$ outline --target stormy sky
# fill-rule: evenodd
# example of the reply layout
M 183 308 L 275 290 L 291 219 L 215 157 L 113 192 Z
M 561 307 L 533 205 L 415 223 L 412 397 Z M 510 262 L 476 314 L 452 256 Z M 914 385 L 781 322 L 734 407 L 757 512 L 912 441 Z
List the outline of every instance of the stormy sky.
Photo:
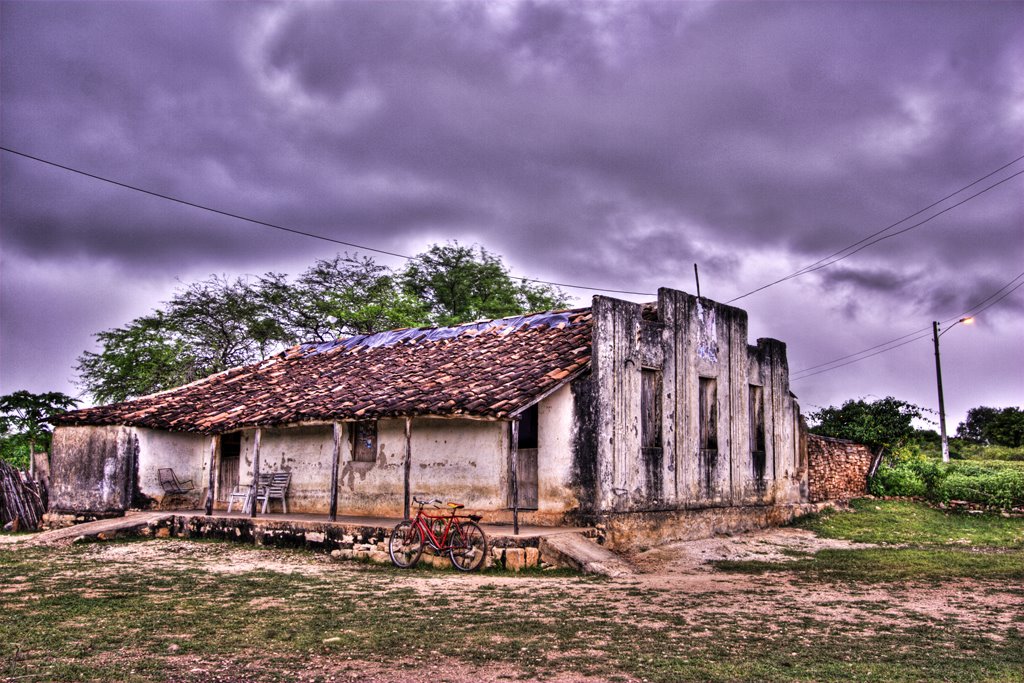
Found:
M 936 408 L 931 321 L 954 319 L 989 304 L 973 326 L 958 326 L 942 338 L 943 375 L 951 432 L 969 407 L 1021 405 L 1024 394 L 1024 287 L 1024 213 L 1024 125 L 1024 2 L 315 2 L 4 2 L 0 3 L 0 135 L 3 147 L 150 190 L 300 230 L 402 254 L 416 254 L 432 243 L 456 240 L 498 252 L 517 275 L 644 294 L 666 286 L 694 292 L 693 263 L 699 263 L 702 295 L 726 302 L 808 266 L 942 200 L 879 237 L 892 236 L 831 265 L 733 301 L 750 313 L 751 340 L 767 335 L 787 342 L 794 389 L 805 412 L 850 398 L 893 396 Z M 243 222 L 114 186 L 5 151 L 0 153 L 0 391 L 81 391 L 74 385 L 76 356 L 96 347 L 93 335 L 153 310 L 183 283 L 216 274 L 296 273 L 344 247 Z M 830 371 L 797 372 L 905 336 L 906 345 Z M 596 292 L 566 288 L 584 306 Z M 399 267 L 401 259 L 377 255 L 379 262 Z

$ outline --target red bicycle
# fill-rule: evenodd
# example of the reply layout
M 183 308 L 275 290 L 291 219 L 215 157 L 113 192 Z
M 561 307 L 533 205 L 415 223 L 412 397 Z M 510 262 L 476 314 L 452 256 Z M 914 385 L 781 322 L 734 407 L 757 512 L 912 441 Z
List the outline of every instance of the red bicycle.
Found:
M 421 500 L 414 498 L 413 502 L 419 506 L 414 519 L 401 521 L 393 530 L 388 540 L 388 551 L 393 564 L 400 568 L 412 567 L 418 562 L 427 543 L 438 553 L 447 553 L 453 566 L 460 571 L 472 571 L 483 566 L 487 550 L 487 541 L 483 531 L 477 523 L 482 517 L 478 515 L 461 515 L 455 514 L 465 505 L 448 502 L 449 514 L 433 515 L 424 512 L 424 508 L 429 505 L 436 509 L 441 509 L 442 500 Z

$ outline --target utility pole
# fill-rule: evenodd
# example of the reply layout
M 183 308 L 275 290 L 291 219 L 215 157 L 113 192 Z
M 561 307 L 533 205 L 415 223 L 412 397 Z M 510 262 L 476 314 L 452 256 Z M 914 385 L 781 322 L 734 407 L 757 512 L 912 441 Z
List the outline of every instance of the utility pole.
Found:
M 935 353 L 936 372 L 938 396 L 941 443 L 942 459 L 944 463 L 949 463 L 949 452 L 945 418 L 943 388 L 942 389 L 941 367 L 939 337 L 939 325 L 938 321 L 933 321 L 933 337 Z
M 933 338 L 935 351 L 936 373 L 939 407 L 939 414 L 941 441 L 942 458 L 944 463 L 948 463 L 950 458 L 949 453 L 948 440 L 946 428 L 943 391 L 941 373 L 941 367 L 939 338 L 958 324 L 971 324 L 974 319 L 971 315 L 960 319 L 944 331 L 939 333 L 939 321 L 933 321 Z

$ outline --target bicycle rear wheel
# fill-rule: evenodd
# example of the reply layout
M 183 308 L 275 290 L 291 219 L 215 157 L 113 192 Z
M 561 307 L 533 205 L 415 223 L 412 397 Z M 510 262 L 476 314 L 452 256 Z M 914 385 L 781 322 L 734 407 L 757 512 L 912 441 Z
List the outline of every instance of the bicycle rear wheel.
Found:
M 482 567 L 486 558 L 487 548 L 486 536 L 483 531 L 475 522 L 467 521 L 454 528 L 451 541 L 452 546 L 449 552 L 450 561 L 455 568 L 465 572 L 473 571 Z
M 419 560 L 423 552 L 424 540 L 421 530 L 411 520 L 405 520 L 395 526 L 388 540 L 388 553 L 394 565 L 400 568 L 408 568 L 414 566 Z

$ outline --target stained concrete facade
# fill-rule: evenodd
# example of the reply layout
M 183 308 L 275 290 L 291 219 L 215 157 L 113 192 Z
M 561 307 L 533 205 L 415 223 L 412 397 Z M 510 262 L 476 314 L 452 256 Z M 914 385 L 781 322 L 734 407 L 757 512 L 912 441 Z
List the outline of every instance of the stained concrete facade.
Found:
M 123 511 L 133 506 L 201 508 L 208 488 L 211 445 L 214 459 L 214 508 L 226 509 L 229 491 L 219 490 L 225 480 L 246 484 L 253 480 L 255 429 L 241 430 L 237 460 L 223 457 L 223 437 L 131 427 L 59 427 L 55 432 L 53 457 L 54 480 L 60 483 L 51 496 L 51 511 L 104 515 Z M 509 425 L 508 421 L 419 418 L 412 420 L 411 441 L 410 493 L 415 497 L 454 499 L 471 509 L 486 512 L 490 521 L 511 520 L 509 509 Z M 376 458 L 372 461 L 357 461 L 351 446 L 353 423 L 340 423 L 341 437 L 337 499 L 340 514 L 367 516 L 401 516 L 404 502 L 405 420 L 377 420 Z M 259 464 L 262 473 L 288 472 L 292 475 L 287 498 L 290 512 L 326 514 L 329 509 L 331 472 L 334 454 L 333 424 L 313 424 L 261 429 Z M 539 441 L 538 445 L 539 503 L 537 509 L 523 511 L 523 523 L 558 523 L 577 507 L 571 481 L 570 436 L 573 416 L 571 390 L 564 386 L 538 404 Z M 157 475 L 160 468 L 172 468 L 179 479 L 192 481 L 196 488 L 193 494 L 166 496 Z M 235 467 L 234 473 L 224 472 L 224 467 Z
M 711 532 L 786 517 L 785 506 L 807 502 L 807 465 L 800 443 L 799 409 L 789 389 L 785 344 L 767 338 L 748 345 L 745 311 L 671 289 L 660 289 L 655 304 L 637 304 L 606 297 L 593 298 L 590 365 L 504 419 L 421 416 L 412 418 L 408 444 L 405 418 L 376 420 L 372 453 L 355 451 L 355 422 L 339 422 L 337 505 L 339 514 L 401 516 L 405 494 L 459 501 L 493 521 L 509 521 L 513 487 L 520 489 L 520 519 L 526 524 L 603 523 L 613 544 L 626 545 L 625 536 L 659 533 L 659 526 L 685 528 L 687 516 Z M 133 427 L 58 427 L 54 442 L 53 509 L 110 512 L 136 504 L 199 506 L 206 497 L 212 456 L 215 508 L 226 507 L 228 485 L 253 481 L 255 426 L 235 431 L 233 459 L 225 450 L 231 437 Z M 332 497 L 330 484 L 335 455 L 334 423 L 322 422 L 260 427 L 260 472 L 290 472 L 289 511 L 326 514 Z M 196 483 L 195 496 L 184 501 L 165 498 L 156 475 L 163 466 Z M 530 443 L 522 438 L 526 419 L 536 419 Z M 519 439 L 513 449 L 511 420 L 520 420 Z M 410 455 L 406 485 L 406 448 Z
M 760 508 L 795 504 L 807 501 L 807 472 L 799 441 L 799 409 L 789 389 L 785 344 L 769 338 L 748 346 L 746 313 L 740 309 L 669 289 L 660 289 L 656 305 L 642 305 L 605 297 L 594 297 L 594 351 L 591 375 L 577 381 L 577 427 L 574 439 L 576 469 L 591 489 L 579 511 L 580 521 L 604 522 L 612 537 L 638 533 L 638 525 L 650 529 L 662 525 L 685 527 L 688 519 L 699 520 L 708 531 L 742 528 L 742 519 L 766 518 Z

